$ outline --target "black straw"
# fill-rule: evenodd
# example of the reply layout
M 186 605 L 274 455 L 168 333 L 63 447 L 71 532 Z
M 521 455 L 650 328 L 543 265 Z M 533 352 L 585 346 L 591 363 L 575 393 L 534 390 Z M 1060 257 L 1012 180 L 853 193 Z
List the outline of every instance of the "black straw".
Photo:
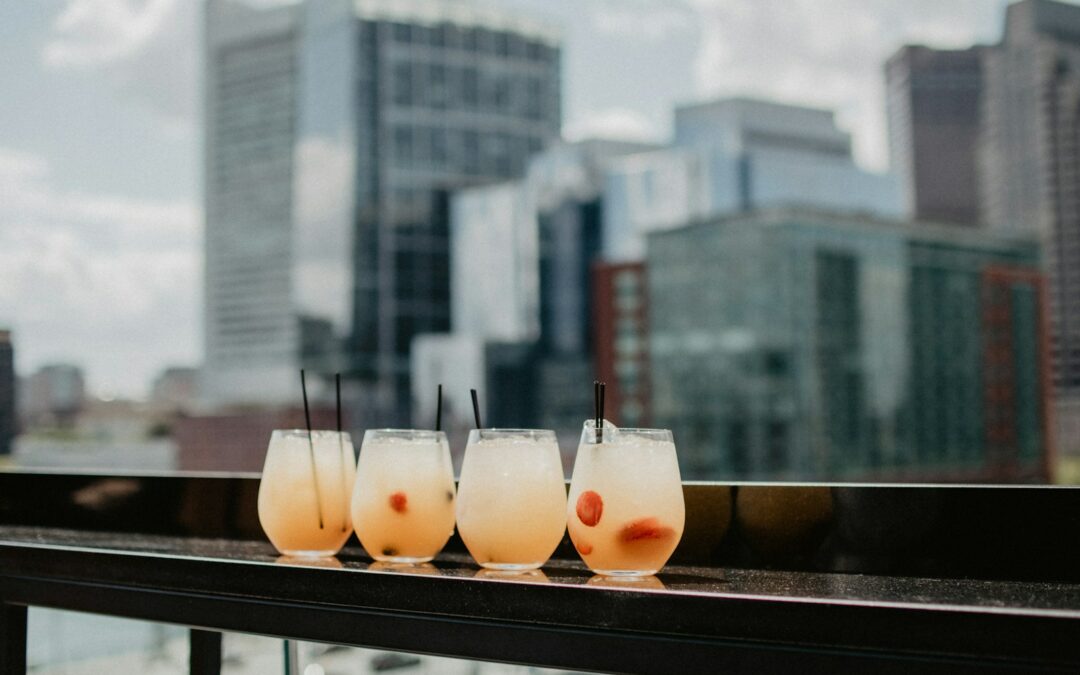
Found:
M 319 525 L 320 530 L 324 528 L 321 504 L 321 499 L 315 464 L 315 458 L 312 433 L 309 404 L 306 389 L 305 370 L 300 369 L 306 427 L 307 427 L 313 480 L 317 509 Z
M 600 389 L 600 384 L 598 380 L 594 380 L 594 424 L 595 438 L 597 443 L 601 442 L 602 437 L 601 424 Z
M 336 426 L 339 445 L 340 472 L 342 483 L 342 495 L 345 500 L 350 500 L 351 496 L 348 492 L 346 476 L 346 467 L 344 453 L 345 451 L 343 443 L 342 422 L 341 389 L 341 378 L 340 373 L 335 373 L 336 403 Z M 347 531 L 347 524 L 343 517 L 342 527 L 341 532 Z
M 481 429 L 482 427 L 478 401 L 477 392 L 474 388 L 470 390 L 472 400 L 476 429 Z
M 442 384 L 439 384 L 437 390 L 438 391 L 437 398 L 437 407 L 436 416 L 435 431 L 441 431 L 442 398 Z
M 605 404 L 606 382 L 600 382 L 599 387 L 599 416 L 598 437 L 598 441 L 602 441 L 604 421 L 605 419 Z

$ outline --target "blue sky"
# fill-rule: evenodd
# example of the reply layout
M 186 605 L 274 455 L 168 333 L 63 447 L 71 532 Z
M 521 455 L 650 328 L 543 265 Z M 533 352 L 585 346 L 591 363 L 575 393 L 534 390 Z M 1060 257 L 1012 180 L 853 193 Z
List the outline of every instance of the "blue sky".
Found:
M 44 363 L 62 361 L 83 365 L 91 389 L 101 394 L 139 396 L 156 373 L 168 365 L 198 363 L 201 350 L 199 36 L 201 3 L 196 0 L 33 0 L 0 4 L 0 191 L 0 324 L 14 328 L 19 373 L 26 374 Z M 887 168 L 881 67 L 884 58 L 906 41 L 951 47 L 998 39 L 1005 0 L 485 0 L 546 19 L 562 27 L 564 38 L 564 132 L 572 138 L 598 134 L 662 140 L 668 133 L 673 105 L 720 95 L 757 95 L 837 109 L 841 124 L 854 133 L 857 159 L 872 170 Z

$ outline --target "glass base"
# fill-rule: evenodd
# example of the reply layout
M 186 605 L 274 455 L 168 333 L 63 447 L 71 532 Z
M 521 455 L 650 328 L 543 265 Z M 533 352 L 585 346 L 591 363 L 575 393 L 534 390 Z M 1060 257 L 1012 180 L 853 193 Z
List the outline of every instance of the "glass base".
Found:
M 605 570 L 596 569 L 592 570 L 595 574 L 612 577 L 617 577 L 630 580 L 637 578 L 651 577 L 656 574 L 659 570 L 655 569 L 649 570 Z
M 518 572 L 538 569 L 543 565 L 543 561 L 532 563 L 500 563 L 490 562 L 480 563 L 481 566 L 488 569 L 506 572 Z
M 379 562 L 407 565 L 411 565 L 429 562 L 434 559 L 434 556 L 416 556 L 412 557 L 408 556 L 387 556 L 379 555 L 377 556 L 373 556 L 373 559 Z
M 304 558 L 322 558 L 333 557 L 338 553 L 338 549 L 328 549 L 326 550 L 281 550 L 280 553 L 285 556 Z

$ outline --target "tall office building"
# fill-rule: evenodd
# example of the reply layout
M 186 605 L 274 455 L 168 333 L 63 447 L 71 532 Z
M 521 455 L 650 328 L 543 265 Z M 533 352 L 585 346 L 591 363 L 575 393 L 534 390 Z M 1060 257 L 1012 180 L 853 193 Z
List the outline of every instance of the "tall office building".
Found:
M 295 399 L 295 369 L 302 364 L 323 373 L 338 368 L 371 384 L 369 405 L 385 424 L 401 422 L 409 407 L 409 350 L 414 334 L 450 328 L 448 207 L 445 193 L 459 187 L 521 176 L 528 158 L 557 136 L 560 125 L 559 38 L 548 26 L 490 8 L 431 0 L 313 0 L 274 9 L 254 9 L 235 0 L 211 0 L 207 14 L 206 179 L 207 219 L 206 388 L 217 402 L 283 402 Z
M 983 85 L 982 46 L 959 50 L 944 50 L 912 45 L 901 47 L 885 65 L 891 169 L 900 181 L 908 217 L 966 225 L 976 225 L 979 220 L 978 182 L 976 152 L 979 134 Z
M 16 387 L 16 378 L 14 366 L 14 354 L 10 331 L 0 328 L 0 456 L 12 453 L 12 445 L 17 432 Z
M 1050 300 L 1051 350 L 1059 415 L 1079 414 L 1075 402 L 1080 400 L 1080 6 L 1045 0 L 1024 0 L 1008 7 L 1002 43 L 988 50 L 985 66 L 985 110 L 981 154 L 983 216 L 988 225 L 998 231 L 1033 233 L 1042 246 Z M 1065 437 L 1061 441 L 1073 444 L 1072 450 L 1080 452 L 1080 439 Z
M 674 144 L 651 153 L 637 154 L 611 164 L 604 195 L 604 254 L 611 261 L 641 260 L 645 234 L 722 214 L 779 206 L 809 206 L 897 217 L 903 211 L 898 184 L 892 175 L 866 172 L 854 164 L 850 134 L 836 127 L 833 111 L 734 97 L 676 108 Z
M 705 478 L 928 480 L 1046 480 L 1050 453 L 1047 374 L 1042 326 L 1042 286 L 1035 243 L 961 228 L 887 221 L 856 215 L 786 209 L 720 218 L 649 235 L 647 255 L 653 424 L 675 430 L 685 474 Z

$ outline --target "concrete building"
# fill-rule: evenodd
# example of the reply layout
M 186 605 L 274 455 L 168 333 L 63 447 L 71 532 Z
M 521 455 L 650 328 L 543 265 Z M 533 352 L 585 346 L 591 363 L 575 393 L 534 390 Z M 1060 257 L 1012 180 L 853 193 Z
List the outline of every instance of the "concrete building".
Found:
M 69 364 L 50 364 L 40 368 L 26 379 L 24 396 L 20 397 L 23 405 L 22 416 L 26 427 L 73 427 L 86 403 L 85 383 L 81 367 Z
M 16 377 L 14 366 L 14 350 L 11 338 L 11 331 L 4 329 L 0 329 L 0 456 L 11 454 L 15 437 L 18 432 Z
M 897 217 L 904 211 L 898 184 L 891 175 L 869 173 L 857 167 L 851 154 L 851 136 L 837 127 L 831 111 L 737 97 L 676 108 L 674 142 L 669 148 L 630 156 L 611 165 L 604 192 L 604 256 L 611 261 L 639 261 L 644 253 L 644 237 L 647 233 L 678 226 L 692 220 L 771 206 L 800 205 Z
M 1058 414 L 1067 417 L 1076 416 L 1080 397 L 1080 131 L 1080 6 L 1047 0 L 1024 0 L 1008 7 L 1002 43 L 986 51 L 984 121 L 980 160 L 983 219 L 994 231 L 1033 234 L 1042 246 L 1050 301 L 1051 349 Z M 1067 434 L 1062 437 L 1063 451 L 1080 452 L 1080 438 Z M 1076 428 L 1080 422 L 1063 420 L 1061 429 Z
M 674 430 L 685 475 L 697 478 L 873 480 L 1046 480 L 1051 454 L 1042 286 L 1035 243 L 960 228 L 881 220 L 868 217 L 786 208 L 711 220 L 649 235 L 647 255 L 653 424 Z
M 983 48 L 979 46 L 956 50 L 944 50 L 906 44 L 887 61 L 885 68 L 890 158 L 892 170 L 900 182 L 907 215 L 912 218 L 975 226 L 979 221 L 978 177 L 976 160 L 980 126 L 983 85 Z
M 164 411 L 183 412 L 190 412 L 196 409 L 197 403 L 198 369 L 189 367 L 177 367 L 173 366 L 165 369 L 156 377 L 151 386 L 149 403 L 156 409 Z
M 257 9 L 237 0 L 211 0 L 206 11 L 206 363 L 203 386 L 209 404 L 248 403 L 277 404 L 296 400 L 296 370 L 302 365 L 319 374 L 340 370 L 368 383 L 366 408 L 385 425 L 404 420 L 409 408 L 408 366 L 413 335 L 450 329 L 447 190 L 520 176 L 528 158 L 557 136 L 560 125 L 559 39 L 549 27 L 512 14 L 471 5 L 433 1 L 313 0 L 283 7 Z

